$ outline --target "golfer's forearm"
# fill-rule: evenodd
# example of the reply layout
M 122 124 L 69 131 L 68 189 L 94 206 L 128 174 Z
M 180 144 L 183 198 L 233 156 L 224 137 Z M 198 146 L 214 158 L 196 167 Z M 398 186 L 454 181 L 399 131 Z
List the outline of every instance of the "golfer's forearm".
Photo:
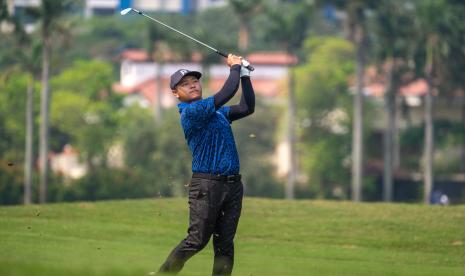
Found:
M 241 99 L 238 105 L 231 106 L 229 116 L 230 120 L 232 121 L 248 116 L 254 112 L 255 104 L 255 96 L 253 88 L 249 77 L 241 77 L 242 92 Z
M 230 74 L 228 78 L 223 86 L 221 90 L 214 95 L 214 102 L 215 106 L 217 109 L 224 105 L 225 104 L 234 96 L 237 91 L 239 86 L 240 76 L 240 72 L 241 66 L 239 65 L 233 65 L 230 70 Z

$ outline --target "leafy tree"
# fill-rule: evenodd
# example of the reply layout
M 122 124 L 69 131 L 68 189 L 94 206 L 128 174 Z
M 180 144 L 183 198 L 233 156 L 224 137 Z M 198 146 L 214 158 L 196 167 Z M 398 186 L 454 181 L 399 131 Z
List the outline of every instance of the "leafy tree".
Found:
M 56 92 L 52 98 L 51 115 L 51 121 L 53 126 L 60 131 L 69 135 L 70 139 L 68 142 L 76 146 L 84 156 L 90 170 L 94 170 L 96 165 L 95 161 L 97 157 L 101 158 L 103 165 L 105 162 L 106 152 L 114 140 L 114 134 L 117 122 L 116 113 L 116 109 L 111 104 L 109 87 L 112 81 L 112 77 L 113 73 L 110 65 L 106 63 L 97 61 L 77 61 L 73 66 L 52 79 L 52 86 Z
M 64 70 L 52 79 L 52 88 L 55 90 L 66 90 L 82 96 L 92 101 L 107 101 L 112 96 L 111 91 L 111 86 L 114 80 L 114 74 L 112 66 L 107 61 L 89 60 L 75 60 L 72 65 Z
M 132 106 L 125 109 L 121 116 L 121 123 L 119 127 L 118 133 L 125 150 L 125 165 L 131 168 L 141 168 L 150 172 L 151 160 L 151 156 L 157 150 L 156 139 L 156 130 L 153 122 L 153 118 L 150 110 L 136 106 Z
M 183 131 L 180 125 L 178 109 L 176 107 L 166 111 L 166 115 L 160 127 L 156 128 L 156 141 L 157 149 L 151 157 L 152 159 L 152 166 L 151 168 L 156 174 L 152 181 L 160 186 L 169 188 L 174 195 L 179 195 L 184 193 L 183 187 L 190 181 L 192 172 L 191 165 L 191 156 L 185 140 Z
M 115 169 L 113 168 L 103 168 L 89 173 L 82 178 L 75 181 L 69 185 L 58 195 L 59 199 L 69 201 L 80 201 L 84 200 L 89 201 L 113 199 L 145 198 L 150 197 L 157 197 L 167 195 L 171 195 L 170 191 L 165 189 L 157 190 L 159 188 L 153 183 L 147 183 L 144 175 L 139 170 L 130 168 Z
M 348 198 L 350 173 L 347 161 L 350 155 L 350 133 L 351 115 L 350 97 L 348 83 L 348 79 L 354 71 L 354 48 L 352 44 L 343 39 L 327 37 L 317 37 L 305 40 L 304 49 L 307 54 L 306 63 L 296 69 L 296 87 L 300 141 L 303 153 L 301 159 L 302 167 L 309 179 L 309 188 L 315 196 L 323 198 Z
M 179 115 L 176 108 L 166 110 L 164 118 L 159 125 L 155 126 L 149 110 L 138 107 L 132 107 L 125 110 L 122 116 L 119 132 L 125 151 L 125 164 L 129 169 L 139 173 L 142 177 L 140 181 L 149 188 L 145 190 L 152 191 L 146 195 L 151 196 L 159 193 L 164 196 L 168 196 L 174 194 L 179 195 L 183 193 L 182 187 L 187 184 L 191 176 L 190 156 L 179 121 Z
M 282 198 L 283 194 L 282 184 L 276 178 L 274 171 L 273 165 L 270 161 L 275 150 L 276 140 L 275 136 L 279 123 L 281 110 L 272 104 L 266 102 L 264 98 L 256 96 L 256 105 L 254 114 L 233 124 L 232 125 L 240 159 L 241 173 L 244 177 L 243 181 L 245 188 L 245 195 L 250 196 L 256 196 Z M 232 102 L 239 100 L 236 97 Z

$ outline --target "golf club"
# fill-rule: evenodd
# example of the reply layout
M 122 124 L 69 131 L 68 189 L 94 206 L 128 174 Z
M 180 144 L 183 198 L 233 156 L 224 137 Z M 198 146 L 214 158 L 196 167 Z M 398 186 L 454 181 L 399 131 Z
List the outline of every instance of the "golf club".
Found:
M 227 58 L 227 54 L 224 53 L 212 47 L 207 44 L 200 41 L 176 29 L 152 17 L 138 10 L 131 8 L 126 8 L 120 12 L 123 16 L 127 14 L 132 11 L 138 14 L 146 17 L 153 21 L 154 21 L 178 33 L 202 45 L 212 50 L 218 54 L 226 58 Z M 249 62 L 244 59 L 242 59 L 242 65 L 251 71 L 255 68 L 251 66 Z

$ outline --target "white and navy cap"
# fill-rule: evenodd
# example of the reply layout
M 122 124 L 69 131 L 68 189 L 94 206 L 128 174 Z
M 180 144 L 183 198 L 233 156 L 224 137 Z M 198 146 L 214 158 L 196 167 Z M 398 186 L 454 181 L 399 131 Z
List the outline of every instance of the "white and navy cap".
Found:
M 197 78 L 198 79 L 200 79 L 202 75 L 200 72 L 196 71 L 192 71 L 185 69 L 179 69 L 179 70 L 172 74 L 171 77 L 170 84 L 170 88 L 173 90 L 175 90 L 176 85 L 179 83 L 184 76 L 193 76 Z

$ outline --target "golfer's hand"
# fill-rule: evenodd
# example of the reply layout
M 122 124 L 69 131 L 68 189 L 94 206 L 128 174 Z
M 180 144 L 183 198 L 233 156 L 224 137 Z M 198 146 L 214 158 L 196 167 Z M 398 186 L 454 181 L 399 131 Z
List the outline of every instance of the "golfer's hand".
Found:
M 243 59 L 242 62 L 242 64 L 240 72 L 240 77 L 250 77 L 250 73 L 251 71 L 246 67 L 251 64 L 247 61 Z
M 242 57 L 240 56 L 236 56 L 232 54 L 229 54 L 227 59 L 227 63 L 229 67 L 233 67 L 231 66 L 238 64 L 236 65 L 241 65 L 242 63 Z

